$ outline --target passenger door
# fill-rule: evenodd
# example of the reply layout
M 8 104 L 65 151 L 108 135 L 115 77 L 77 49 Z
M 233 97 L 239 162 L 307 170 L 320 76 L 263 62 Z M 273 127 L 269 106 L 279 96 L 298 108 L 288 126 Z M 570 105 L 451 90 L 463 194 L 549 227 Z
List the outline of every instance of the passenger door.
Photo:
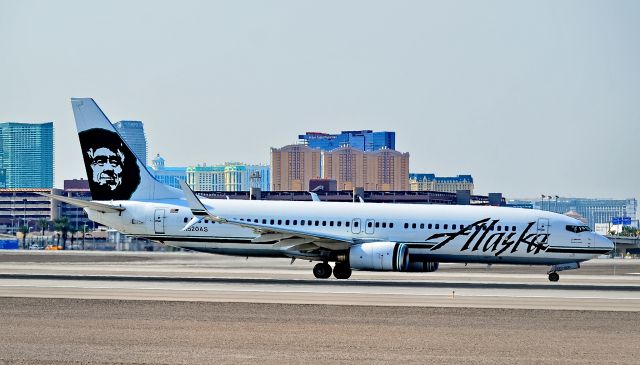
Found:
M 548 234 L 549 232 L 549 219 L 547 218 L 539 218 L 538 220 L 537 229 L 537 233 L 540 234 Z
M 352 220 L 352 225 L 351 223 L 352 229 L 352 233 L 357 234 L 358 234 L 361 232 L 361 228 L 360 226 L 361 220 L 356 218 Z
M 165 234 L 165 210 L 163 209 L 157 209 L 155 210 L 154 219 L 154 229 L 156 234 Z
M 365 233 L 368 234 L 373 234 L 375 230 L 375 220 L 371 219 L 367 219 L 365 223 Z

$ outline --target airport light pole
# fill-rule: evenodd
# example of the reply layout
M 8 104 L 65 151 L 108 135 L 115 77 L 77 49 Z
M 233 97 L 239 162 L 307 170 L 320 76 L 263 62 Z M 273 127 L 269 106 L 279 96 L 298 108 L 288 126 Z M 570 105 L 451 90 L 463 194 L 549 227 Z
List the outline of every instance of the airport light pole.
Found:
M 23 225 L 27 225 L 26 222 L 26 213 L 27 199 L 25 198 L 23 198 L 24 209 L 23 220 Z

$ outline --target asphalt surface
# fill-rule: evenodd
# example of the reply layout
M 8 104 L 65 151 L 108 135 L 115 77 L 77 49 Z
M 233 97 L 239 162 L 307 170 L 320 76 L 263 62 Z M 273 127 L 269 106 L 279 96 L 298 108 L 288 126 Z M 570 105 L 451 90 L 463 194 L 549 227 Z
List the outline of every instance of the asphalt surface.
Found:
M 603 364 L 639 364 L 637 349 L 640 302 L 640 260 L 595 260 L 574 271 L 562 273 L 560 283 L 548 283 L 544 267 L 465 265 L 443 265 L 436 273 L 378 273 L 356 272 L 349 281 L 313 279 L 311 272 L 312 263 L 286 260 L 231 258 L 205 254 L 162 253 L 1 252 L 0 261 L 0 364 L 266 364 L 333 363 L 384 364 L 388 363 L 497 364 Z
M 343 363 L 383 364 L 392 363 L 487 364 L 614 364 L 637 364 L 638 313 L 493 309 L 308 305 L 96 300 L 19 298 L 0 298 L 0 327 L 4 333 L 0 345 L 0 363 L 7 364 L 280 364 Z

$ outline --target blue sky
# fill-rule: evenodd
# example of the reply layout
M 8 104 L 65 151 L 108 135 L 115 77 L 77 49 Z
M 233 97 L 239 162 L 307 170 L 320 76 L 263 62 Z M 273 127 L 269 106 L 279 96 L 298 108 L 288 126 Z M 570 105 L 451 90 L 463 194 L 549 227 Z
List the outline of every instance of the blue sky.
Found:
M 439 175 L 473 174 L 478 193 L 502 192 L 509 197 L 535 197 L 541 194 L 594 197 L 638 197 L 640 180 L 638 137 L 640 133 L 640 7 L 639 1 L 190 1 L 171 2 L 149 1 L 0 1 L 0 121 L 55 121 L 56 130 L 56 184 L 61 187 L 63 179 L 84 176 L 69 97 L 93 97 L 112 120 L 137 119 L 145 121 L 151 157 L 160 152 L 170 165 L 237 161 L 269 163 L 269 148 L 296 142 L 297 135 L 309 131 L 336 132 L 353 129 L 396 130 L 396 148 L 411 155 L 411 172 L 434 172 Z

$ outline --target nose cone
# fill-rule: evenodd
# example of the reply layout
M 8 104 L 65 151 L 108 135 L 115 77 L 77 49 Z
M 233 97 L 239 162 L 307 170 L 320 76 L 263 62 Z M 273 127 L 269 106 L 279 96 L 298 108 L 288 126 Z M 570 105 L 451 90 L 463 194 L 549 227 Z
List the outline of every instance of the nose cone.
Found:
M 594 233 L 595 237 L 594 241 L 596 247 L 608 248 L 610 253 L 614 248 L 614 244 L 611 240 L 606 237 L 596 233 Z

